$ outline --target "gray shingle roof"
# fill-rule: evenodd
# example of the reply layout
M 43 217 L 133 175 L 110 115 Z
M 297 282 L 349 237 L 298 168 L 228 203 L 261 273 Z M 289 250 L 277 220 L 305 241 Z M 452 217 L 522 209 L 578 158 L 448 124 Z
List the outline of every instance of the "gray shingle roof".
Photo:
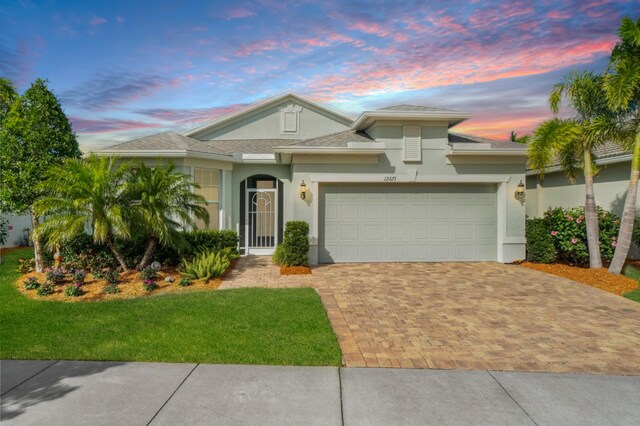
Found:
M 229 155 L 228 153 L 213 146 L 206 145 L 195 139 L 172 132 L 165 132 L 140 138 L 108 147 L 105 149 L 116 151 L 143 151 L 182 150 L 215 154 L 222 155 Z
M 202 144 L 231 155 L 236 154 L 270 154 L 274 152 L 273 148 L 277 146 L 285 146 L 297 143 L 300 140 L 282 139 L 244 139 L 240 140 L 215 140 L 197 141 Z
M 490 144 L 492 148 L 497 149 L 503 149 L 524 150 L 528 149 L 526 145 L 505 140 L 497 140 L 475 136 L 466 134 L 454 133 L 450 132 L 448 135 L 449 143 L 483 143 Z
M 403 104 L 394 105 L 381 108 L 378 110 L 387 111 L 397 111 L 418 112 L 441 111 L 453 111 L 449 109 L 437 108 L 426 106 L 415 105 Z
M 340 132 L 319 137 L 307 139 L 293 144 L 294 146 L 299 147 L 348 147 L 348 142 L 375 142 L 372 138 L 364 132 L 356 132 L 349 130 Z

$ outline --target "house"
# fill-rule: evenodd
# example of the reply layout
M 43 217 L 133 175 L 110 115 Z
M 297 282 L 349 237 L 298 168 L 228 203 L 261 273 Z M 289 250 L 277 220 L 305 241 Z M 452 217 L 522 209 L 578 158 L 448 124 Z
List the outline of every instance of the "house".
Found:
M 282 239 L 284 223 L 290 220 L 304 220 L 310 224 L 310 263 L 425 261 L 489 261 L 508 262 L 525 257 L 525 205 L 518 191 L 525 179 L 526 150 L 524 146 L 506 141 L 497 141 L 453 133 L 449 130 L 470 117 L 468 113 L 414 105 L 399 105 L 363 112 L 355 119 L 294 93 L 286 93 L 259 102 L 181 133 L 166 132 L 130 141 L 95 152 L 101 155 L 115 155 L 125 158 L 141 158 L 153 163 L 159 159 L 171 160 L 198 183 L 212 218 L 209 227 L 239 230 L 243 253 L 269 255 Z
M 528 217 L 540 217 L 550 207 L 569 207 L 584 206 L 585 196 L 584 178 L 579 176 L 573 185 L 562 172 L 556 163 L 543 176 L 534 170 L 526 170 L 526 213 Z M 607 143 L 595 149 L 595 162 L 600 169 L 594 180 L 594 192 L 597 205 L 616 214 L 621 216 L 626 196 L 630 176 L 631 164 L 631 154 L 612 143 Z

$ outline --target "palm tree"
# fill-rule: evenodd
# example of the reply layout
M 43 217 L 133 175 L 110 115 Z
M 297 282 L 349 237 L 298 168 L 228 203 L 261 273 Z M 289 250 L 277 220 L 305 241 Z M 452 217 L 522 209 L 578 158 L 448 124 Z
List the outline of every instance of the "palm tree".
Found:
M 566 100 L 575 112 L 574 116 L 566 119 L 555 117 L 542 123 L 535 131 L 528 150 L 530 166 L 543 174 L 554 160 L 559 160 L 561 169 L 573 183 L 581 169 L 585 182 L 585 222 L 587 230 L 587 241 L 591 268 L 602 268 L 600 252 L 598 216 L 594 193 L 593 178 L 597 171 L 593 157 L 593 149 L 604 141 L 602 137 L 588 132 L 589 124 L 598 117 L 610 115 L 601 86 L 601 77 L 590 72 L 577 73 L 573 72 L 565 76 L 562 82 L 555 85 L 549 97 L 550 108 L 555 115 L 559 112 L 562 100 Z
M 147 166 L 142 162 L 138 162 L 132 167 L 128 190 L 133 201 L 131 209 L 132 222 L 139 224 L 147 236 L 147 242 L 143 257 L 138 266 L 139 270 L 144 268 L 150 261 L 158 245 L 178 247 L 184 243 L 184 238 L 179 231 L 185 227 L 191 227 L 195 225 L 194 217 L 209 222 L 209 213 L 202 205 L 206 204 L 205 198 L 193 192 L 194 187 L 199 187 L 192 180 L 190 176 L 177 172 L 174 164 L 160 165 L 153 168 Z
M 632 155 L 631 173 L 614 257 L 609 267 L 609 271 L 616 274 L 620 274 L 626 260 L 631 242 L 635 218 L 638 182 L 640 175 L 640 30 L 640 18 L 635 22 L 629 17 L 624 17 L 619 30 L 620 41 L 613 48 L 608 69 L 603 81 L 604 89 L 609 106 L 620 114 L 620 119 L 608 128 L 617 130 L 618 134 L 614 139 L 619 141 Z M 601 131 L 608 123 L 601 123 L 600 132 L 604 134 L 612 131 Z
M 518 135 L 515 131 L 511 131 L 510 136 L 510 141 L 515 143 L 526 144 L 530 141 L 530 135 L 518 136 Z
M 34 206 L 37 214 L 46 218 L 35 231 L 41 235 L 47 235 L 49 247 L 58 242 L 67 241 L 84 232 L 87 226 L 91 227 L 93 239 L 96 243 L 104 243 L 112 252 L 124 272 L 128 269 L 125 261 L 115 244 L 115 238 L 128 239 L 131 235 L 125 212 L 127 202 L 125 188 L 128 164 L 120 162 L 113 157 L 98 157 L 93 155 L 86 159 L 68 159 L 64 164 L 51 168 L 46 174 L 46 180 L 41 184 L 48 195 L 38 200 Z

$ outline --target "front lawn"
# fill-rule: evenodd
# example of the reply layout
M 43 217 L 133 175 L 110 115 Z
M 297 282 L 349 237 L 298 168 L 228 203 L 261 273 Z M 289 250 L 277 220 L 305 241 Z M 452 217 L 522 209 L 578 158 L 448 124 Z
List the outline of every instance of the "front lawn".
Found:
M 69 303 L 28 299 L 18 292 L 12 283 L 20 276 L 16 269 L 18 257 L 29 257 L 33 253 L 28 249 L 5 254 L 0 274 L 0 359 L 55 359 L 172 362 L 296 365 L 340 365 L 341 353 L 320 299 L 314 289 L 247 289 L 167 294 L 137 299 L 127 299 L 102 302 Z

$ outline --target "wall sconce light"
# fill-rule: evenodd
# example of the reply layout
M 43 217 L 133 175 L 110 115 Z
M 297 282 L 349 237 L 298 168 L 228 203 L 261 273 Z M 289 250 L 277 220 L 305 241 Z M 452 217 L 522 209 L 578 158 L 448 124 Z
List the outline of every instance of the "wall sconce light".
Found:
M 521 179 L 519 183 L 517 186 L 516 190 L 514 194 L 515 199 L 523 203 L 525 199 L 525 186 Z
M 308 188 L 306 184 L 303 179 L 299 187 L 299 194 L 301 199 L 304 200 L 305 200 L 307 196 Z

